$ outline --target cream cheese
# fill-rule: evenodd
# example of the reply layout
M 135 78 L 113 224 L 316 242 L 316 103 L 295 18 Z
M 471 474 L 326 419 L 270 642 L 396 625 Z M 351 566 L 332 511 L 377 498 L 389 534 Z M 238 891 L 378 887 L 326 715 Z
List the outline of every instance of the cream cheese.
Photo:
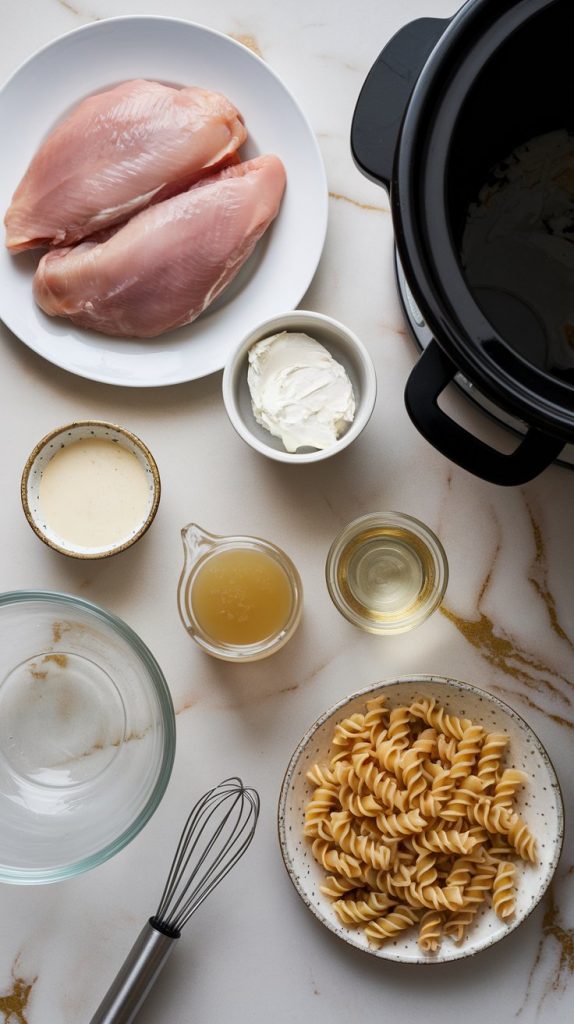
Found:
M 286 450 L 292 453 L 303 447 L 325 449 L 332 446 L 353 421 L 355 410 L 355 402 L 352 385 L 345 369 L 322 344 L 304 333 L 282 332 L 256 342 L 249 351 L 248 383 L 255 419 L 273 435 L 281 439 Z

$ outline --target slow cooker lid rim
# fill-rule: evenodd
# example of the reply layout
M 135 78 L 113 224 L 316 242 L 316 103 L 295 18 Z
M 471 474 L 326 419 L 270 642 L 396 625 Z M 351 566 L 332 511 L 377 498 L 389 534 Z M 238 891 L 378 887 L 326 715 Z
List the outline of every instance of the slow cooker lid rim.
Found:
M 500 8 L 501 0 L 465 0 L 460 9 L 452 16 L 417 77 L 405 110 L 401 132 L 412 113 L 418 108 L 420 100 L 424 97 L 430 84 L 445 63 L 452 60 L 452 51 L 461 47 L 461 38 L 467 32 L 472 44 L 468 52 L 479 44 L 484 51 L 485 36 L 477 33 L 473 22 L 483 17 L 485 9 L 491 5 L 496 12 L 496 18 L 492 20 L 489 27 L 497 30 L 494 49 L 510 36 L 518 27 L 545 9 L 552 6 L 562 0 L 505 0 L 509 7 L 501 13 Z M 400 137 L 397 144 L 397 152 L 400 147 Z M 523 8 L 528 8 L 526 15 Z
M 478 9 L 487 6 L 492 0 L 471 0 L 453 19 L 421 72 L 408 105 L 397 146 L 391 191 L 391 202 L 399 255 L 417 303 L 438 341 L 460 369 L 496 402 L 503 402 L 523 419 L 547 429 L 571 432 L 574 427 L 574 390 L 566 383 L 539 370 L 512 349 L 490 324 L 474 300 L 460 269 L 459 258 L 449 234 L 450 262 L 449 272 L 458 275 L 458 291 L 463 293 L 467 313 L 473 320 L 477 337 L 481 332 L 493 338 L 530 380 L 535 382 L 534 388 L 518 374 L 511 374 L 479 344 L 462 324 L 459 316 L 426 254 L 427 244 L 432 253 L 432 243 L 421 228 L 426 226 L 423 212 L 419 225 L 415 212 L 414 196 L 418 194 L 417 170 L 421 163 L 416 154 L 429 139 L 436 121 L 436 78 L 445 61 L 452 59 L 452 46 L 458 46 L 460 34 Z M 539 12 L 555 0 L 528 2 L 528 17 Z M 491 53 L 508 36 L 508 24 L 504 33 L 491 40 Z M 512 25 L 517 20 L 517 6 L 513 5 L 506 13 Z M 456 106 L 460 110 L 466 93 L 462 90 Z M 456 70 L 462 78 L 466 60 Z M 433 104 L 433 117 L 429 118 L 428 109 Z M 554 392 L 549 400 L 544 390 Z M 437 302 L 437 291 L 443 301 Z M 453 319 L 459 328 L 453 330 Z M 476 50 L 473 45 L 467 55 Z

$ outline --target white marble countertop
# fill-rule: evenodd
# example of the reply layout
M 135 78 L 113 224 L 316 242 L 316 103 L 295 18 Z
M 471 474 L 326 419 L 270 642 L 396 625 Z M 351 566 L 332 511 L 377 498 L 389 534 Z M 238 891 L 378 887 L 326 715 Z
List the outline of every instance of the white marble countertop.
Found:
M 385 193 L 360 175 L 350 159 L 349 132 L 354 104 L 365 76 L 384 43 L 402 24 L 419 16 L 452 14 L 457 0 L 297 0 L 284 4 L 226 0 L 5 0 L 1 7 L 0 76 L 2 80 L 38 47 L 85 22 L 119 14 L 150 13 L 188 18 L 233 35 L 259 51 L 296 95 L 318 135 L 330 184 L 330 221 L 324 257 L 302 306 L 332 314 L 356 331 L 374 356 L 380 393 L 373 418 L 359 441 L 335 460 L 299 469 L 271 463 L 248 448 L 234 433 L 222 408 L 220 373 L 195 383 L 143 392 L 93 384 L 46 363 L 0 326 L 0 407 L 2 418 L 1 589 L 49 589 L 81 594 L 120 615 L 145 639 L 167 675 L 177 714 L 177 756 L 165 800 L 147 827 L 123 852 L 92 872 L 63 883 L 42 887 L 0 887 L 0 1021 L 4 1024 L 81 1024 L 88 1021 L 144 920 L 153 912 L 186 810 L 202 791 L 227 774 L 238 773 L 261 790 L 262 814 L 256 840 L 247 858 L 191 923 L 138 1020 L 184 1022 L 342 1021 L 376 1017 L 432 1024 L 462 1016 L 470 1024 L 485 1021 L 555 1022 L 574 1012 L 574 853 L 570 821 L 574 732 L 574 473 L 554 467 L 526 487 L 506 491 L 481 482 L 446 462 L 416 434 L 403 407 L 402 386 L 417 356 L 400 313 L 392 271 L 392 230 Z M 380 962 L 348 947 L 325 930 L 303 906 L 285 873 L 276 839 L 276 803 L 283 771 L 302 733 L 323 710 L 341 697 L 381 678 L 424 671 L 464 679 L 499 694 L 528 719 L 554 760 L 566 800 L 567 840 L 554 884 L 536 911 L 509 939 L 471 959 L 429 970 Z M 68 560 L 43 546 L 28 527 L 20 506 L 19 483 L 24 460 L 40 436 L 62 422 L 90 416 L 126 424 L 148 442 L 161 468 L 163 495 L 158 517 L 146 538 L 123 556 L 93 564 Z M 247 533 L 269 537 L 288 552 L 302 571 L 305 591 L 304 622 L 288 647 L 268 662 L 239 668 L 205 657 L 183 632 L 174 598 L 182 557 L 179 528 L 193 519 L 216 533 Z M 324 587 L 324 557 L 340 526 L 360 514 L 380 509 L 399 509 L 423 519 L 440 535 L 449 556 L 451 577 L 443 609 L 413 633 L 383 640 L 357 631 L 337 614 Z M 498 431 L 460 401 L 460 417 L 494 438 Z

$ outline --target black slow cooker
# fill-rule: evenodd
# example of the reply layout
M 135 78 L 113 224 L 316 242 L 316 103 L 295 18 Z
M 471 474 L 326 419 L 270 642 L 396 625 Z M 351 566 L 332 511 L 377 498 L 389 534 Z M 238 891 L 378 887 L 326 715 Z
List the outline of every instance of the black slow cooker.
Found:
M 367 77 L 356 106 L 351 133 L 352 154 L 361 171 L 389 191 L 399 265 L 416 305 L 433 335 L 405 385 L 405 402 L 411 419 L 424 437 L 447 457 L 472 473 L 496 484 L 517 485 L 534 478 L 559 455 L 565 444 L 574 441 L 574 344 L 572 350 L 572 370 L 558 375 L 532 357 L 527 345 L 521 352 L 519 333 L 509 345 L 508 335 L 488 317 L 468 282 L 461 259 L 462 238 L 469 210 L 495 167 L 526 141 L 556 130 L 574 131 L 574 65 L 571 40 L 573 23 L 571 0 L 469 0 L 450 21 L 422 18 L 401 29 L 385 47 Z M 437 404 L 443 389 L 460 372 L 494 404 L 527 425 L 523 439 L 510 456 L 493 449 L 453 421 Z

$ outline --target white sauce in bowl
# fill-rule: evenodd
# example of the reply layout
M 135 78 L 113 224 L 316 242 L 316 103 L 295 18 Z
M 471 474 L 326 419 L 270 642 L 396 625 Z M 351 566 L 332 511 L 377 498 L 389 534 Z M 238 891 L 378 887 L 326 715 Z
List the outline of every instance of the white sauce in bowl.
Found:
M 144 522 L 149 510 L 150 494 L 149 483 L 144 467 L 133 453 L 116 441 L 94 437 L 75 441 L 59 450 L 46 465 L 42 473 L 39 489 L 39 509 L 47 527 L 67 542 L 79 547 L 112 547 L 134 533 Z

